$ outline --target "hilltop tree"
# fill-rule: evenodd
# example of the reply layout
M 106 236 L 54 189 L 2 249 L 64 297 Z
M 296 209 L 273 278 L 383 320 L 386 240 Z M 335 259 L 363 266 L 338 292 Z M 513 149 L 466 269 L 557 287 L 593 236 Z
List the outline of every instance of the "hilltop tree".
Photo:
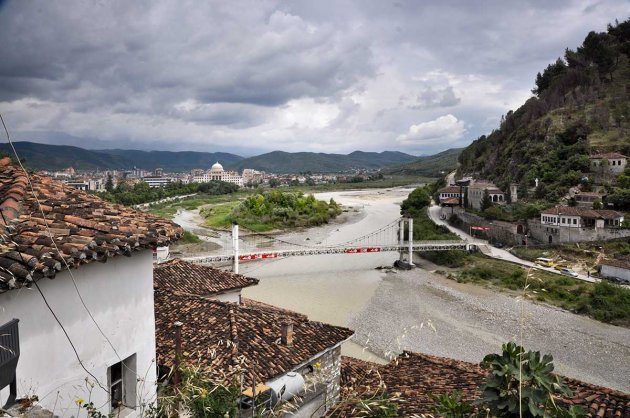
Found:
M 111 174 L 108 174 L 107 177 L 106 184 L 105 182 L 105 187 L 106 191 L 111 193 L 114 190 L 113 179 Z

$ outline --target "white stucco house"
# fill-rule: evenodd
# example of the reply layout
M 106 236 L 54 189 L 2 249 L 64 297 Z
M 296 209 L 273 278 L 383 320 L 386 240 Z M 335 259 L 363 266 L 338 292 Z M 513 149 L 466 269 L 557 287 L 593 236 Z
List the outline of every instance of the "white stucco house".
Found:
M 155 332 L 153 290 L 153 247 L 165 245 L 179 237 L 182 231 L 177 225 L 153 216 L 105 201 L 42 175 L 30 175 L 37 199 L 31 194 L 26 174 L 6 157 L 0 161 L 0 231 L 0 327 L 14 319 L 18 320 L 20 354 L 15 371 L 15 379 L 18 398 L 36 395 L 41 405 L 61 417 L 78 416 L 77 400 L 90 401 L 103 413 L 129 417 L 140 416 L 143 406 L 156 400 Z M 3 405 L 10 396 L 10 385 L 0 392 Z
M 603 154 L 595 154 L 590 156 L 591 164 L 592 171 L 596 172 L 600 171 L 608 171 L 612 173 L 616 174 L 620 173 L 624 171 L 627 165 L 627 158 L 625 155 L 618 153 L 607 153 Z

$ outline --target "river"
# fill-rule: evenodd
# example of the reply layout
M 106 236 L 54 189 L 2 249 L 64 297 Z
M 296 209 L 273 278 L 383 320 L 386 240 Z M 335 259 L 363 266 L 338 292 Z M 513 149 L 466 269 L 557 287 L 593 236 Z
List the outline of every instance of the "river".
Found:
M 404 349 L 479 363 L 485 354 L 499 351 L 503 342 L 518 338 L 526 348 L 553 354 L 558 373 L 596 384 L 630 392 L 630 330 L 601 323 L 554 307 L 522 300 L 507 294 L 468 284 L 459 284 L 431 271 L 435 267 L 417 260 L 425 267 L 403 272 L 376 268 L 382 266 L 390 266 L 397 257 L 395 253 L 308 256 L 242 263 L 240 272 L 260 279 L 260 285 L 244 289 L 243 296 L 303 313 L 313 320 L 349 327 L 356 332 L 354 339 L 342 347 L 343 354 L 383 363 L 386 357 Z M 389 223 L 399 217 L 399 204 L 411 189 L 395 188 L 378 190 L 332 192 L 315 195 L 322 200 L 334 199 L 350 209 L 339 222 L 305 231 L 284 234 L 278 237 L 290 242 L 340 243 L 363 235 Z M 191 215 L 184 213 L 179 216 L 192 221 Z

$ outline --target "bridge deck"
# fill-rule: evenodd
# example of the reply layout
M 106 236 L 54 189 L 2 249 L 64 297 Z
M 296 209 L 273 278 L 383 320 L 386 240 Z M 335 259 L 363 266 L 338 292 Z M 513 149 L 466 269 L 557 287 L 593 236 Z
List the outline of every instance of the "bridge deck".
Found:
M 279 250 L 274 250 L 254 252 L 245 252 L 239 255 L 239 260 L 271 259 L 275 258 L 297 256 L 304 256 L 324 254 L 349 254 L 408 251 L 409 247 L 409 243 L 403 243 L 403 245 L 378 245 L 355 247 L 335 247 L 307 248 Z M 477 247 L 477 242 L 463 241 L 417 241 L 412 244 L 413 251 L 433 251 L 456 250 L 469 250 L 474 247 Z M 222 255 L 214 255 L 191 257 L 185 257 L 184 260 L 194 263 L 208 263 L 234 260 L 234 254 L 224 254 Z

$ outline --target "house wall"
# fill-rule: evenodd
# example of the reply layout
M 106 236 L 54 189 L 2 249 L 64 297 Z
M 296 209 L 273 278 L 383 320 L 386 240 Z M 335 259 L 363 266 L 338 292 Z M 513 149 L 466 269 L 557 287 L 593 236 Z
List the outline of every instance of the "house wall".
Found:
M 601 264 L 601 276 L 606 277 L 614 277 L 630 281 L 630 270 L 618 267 Z
M 630 229 L 610 228 L 578 228 L 563 226 L 541 224 L 540 220 L 528 220 L 528 225 L 529 235 L 536 240 L 542 243 L 550 243 L 549 237 L 552 237 L 551 244 L 567 242 L 580 242 L 606 240 L 628 237 L 630 237 Z
M 152 251 L 145 250 L 131 256 L 113 258 L 104 263 L 93 263 L 72 271 L 79 290 L 96 321 L 115 347 L 122 360 L 136 353 L 138 382 L 136 389 L 138 399 L 145 402 L 155 400 L 155 329 L 153 299 Z M 21 353 L 17 369 L 18 396 L 38 395 L 41 405 L 63 418 L 77 414 L 76 399 L 92 400 L 106 414 L 110 412 L 108 394 L 97 385 L 90 390 L 86 380 L 94 382 L 80 366 L 75 355 L 62 330 L 46 307 L 40 293 L 34 288 L 10 291 L 0 295 L 0 323 L 5 323 L 13 318 L 19 318 L 20 345 Z M 42 279 L 38 284 L 49 303 L 68 333 L 86 367 L 104 386 L 108 385 L 107 367 L 120 361 L 90 318 L 81 303 L 68 272 L 60 272 L 54 280 Z M 128 417 L 139 416 L 139 407 L 131 412 Z M 3 402 L 9 393 L 6 389 L 2 393 Z
M 240 304 L 240 297 L 241 291 L 242 290 L 238 289 L 237 290 L 209 296 L 208 299 L 224 302 L 226 302 Z

